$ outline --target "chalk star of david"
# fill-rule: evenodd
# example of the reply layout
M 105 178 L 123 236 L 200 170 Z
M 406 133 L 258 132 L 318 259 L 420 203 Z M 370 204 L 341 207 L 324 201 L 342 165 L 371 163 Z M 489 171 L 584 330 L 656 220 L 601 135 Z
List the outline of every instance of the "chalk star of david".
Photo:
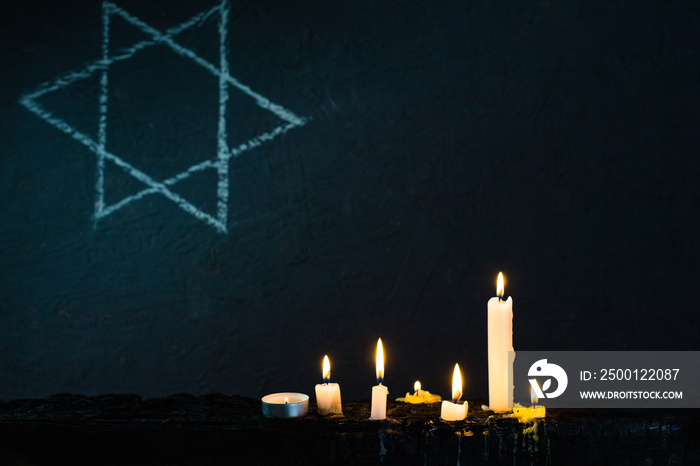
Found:
M 307 120 L 262 96 L 229 74 L 227 47 L 227 37 L 229 5 L 227 0 L 222 0 L 221 4 L 198 14 L 181 24 L 162 33 L 109 1 L 103 1 L 103 17 L 102 58 L 88 64 L 80 71 L 68 73 L 41 85 L 37 90 L 22 97 L 20 103 L 39 117 L 84 145 L 97 156 L 96 191 L 93 216 L 95 229 L 100 220 L 129 204 L 150 194 L 160 194 L 171 200 L 183 210 L 223 233 L 227 232 L 229 185 L 228 165 L 230 159 L 273 139 L 293 128 L 303 126 Z M 139 51 L 148 47 L 161 44 L 167 46 L 176 53 L 188 58 L 218 78 L 219 96 L 218 144 L 216 157 L 196 164 L 176 175 L 161 181 L 155 179 L 118 156 L 106 150 L 108 105 L 108 87 L 109 69 L 112 64 L 129 59 Z M 79 131 L 64 120 L 55 116 L 36 101 L 41 97 L 100 72 L 99 115 L 97 140 Z M 258 135 L 234 148 L 229 147 L 227 140 L 226 111 L 230 86 L 254 100 L 259 107 L 272 113 L 282 120 L 281 124 L 272 130 Z M 176 43 L 173 37 L 217 13 L 219 14 L 219 48 L 220 62 L 218 68 L 191 50 Z M 217 196 L 217 211 L 215 216 L 203 211 L 169 188 L 196 173 L 207 169 L 215 169 L 218 175 Z M 146 188 L 111 205 L 105 205 L 105 167 L 107 163 L 112 163 L 134 178 L 146 185 Z M 110 55 L 109 41 L 110 21 L 113 15 L 119 16 L 145 33 L 150 39 L 141 41 L 128 48 L 119 50 Z

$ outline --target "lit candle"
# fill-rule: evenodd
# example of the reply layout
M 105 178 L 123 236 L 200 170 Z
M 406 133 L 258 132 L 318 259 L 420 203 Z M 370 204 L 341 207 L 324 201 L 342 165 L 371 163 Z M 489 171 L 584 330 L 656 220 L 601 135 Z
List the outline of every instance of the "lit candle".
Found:
M 494 411 L 510 411 L 513 407 L 513 365 L 514 353 L 510 356 L 509 352 L 513 352 L 512 335 L 513 304 L 512 297 L 503 300 L 504 290 L 503 275 L 499 271 L 497 287 L 498 297 L 491 298 L 488 303 L 488 356 L 489 378 L 489 408 Z
M 537 418 L 544 418 L 546 414 L 545 407 L 538 405 L 538 399 L 532 387 L 531 388 L 531 402 L 532 406 L 528 407 L 521 406 L 520 404 L 516 403 L 513 408 L 513 417 L 518 418 L 520 422 L 525 423 Z
M 458 403 L 462 395 L 462 378 L 458 364 L 455 364 L 453 375 L 452 388 L 452 402 L 446 401 L 442 401 L 441 412 L 441 418 L 445 421 L 460 421 L 465 419 L 468 411 L 468 404 L 466 401 L 462 404 Z
M 308 411 L 308 395 L 297 393 L 283 392 L 285 393 L 276 393 L 268 395 L 262 398 L 262 409 L 263 415 L 269 418 L 289 418 L 300 417 L 306 415 Z
M 421 389 L 421 385 L 419 381 L 416 381 L 414 385 L 414 394 L 406 393 L 405 398 L 398 398 L 397 401 L 402 401 L 408 403 L 416 404 L 425 403 L 431 403 L 436 402 L 441 400 L 440 396 Z
M 381 338 L 378 339 L 376 354 L 376 374 L 378 385 L 372 387 L 372 391 L 371 414 L 370 419 L 375 420 L 381 420 L 386 419 L 386 408 L 388 392 L 388 388 L 382 385 L 384 374 L 384 359 L 383 348 Z
M 319 414 L 323 415 L 332 414 L 342 414 L 342 408 L 339 384 L 335 383 L 329 383 L 330 375 L 330 363 L 327 355 L 323 358 L 322 369 L 324 383 L 315 385 L 315 390 L 317 402 L 317 407 Z

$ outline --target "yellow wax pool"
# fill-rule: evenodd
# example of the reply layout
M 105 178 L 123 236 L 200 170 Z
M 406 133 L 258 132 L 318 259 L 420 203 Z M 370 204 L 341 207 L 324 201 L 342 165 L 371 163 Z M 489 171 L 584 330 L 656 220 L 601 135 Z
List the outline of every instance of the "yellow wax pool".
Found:
M 424 390 L 420 390 L 412 394 L 408 393 L 407 392 L 405 398 L 398 398 L 397 401 L 402 401 L 408 403 L 416 404 L 425 403 L 432 403 L 441 401 L 441 396 L 437 395 Z
M 513 406 L 513 413 L 510 417 L 516 417 L 522 423 L 526 423 L 534 419 L 538 418 L 542 418 L 546 416 L 546 411 L 544 406 L 537 405 L 529 407 L 525 407 L 517 403 Z

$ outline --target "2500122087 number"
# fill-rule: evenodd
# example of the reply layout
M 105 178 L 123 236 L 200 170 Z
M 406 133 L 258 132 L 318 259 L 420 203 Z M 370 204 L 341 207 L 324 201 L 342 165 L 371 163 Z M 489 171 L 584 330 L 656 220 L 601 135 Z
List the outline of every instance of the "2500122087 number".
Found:
M 676 380 L 679 370 L 680 369 L 644 369 L 602 369 L 600 380 L 611 381 L 620 380 L 657 381 L 665 381 Z

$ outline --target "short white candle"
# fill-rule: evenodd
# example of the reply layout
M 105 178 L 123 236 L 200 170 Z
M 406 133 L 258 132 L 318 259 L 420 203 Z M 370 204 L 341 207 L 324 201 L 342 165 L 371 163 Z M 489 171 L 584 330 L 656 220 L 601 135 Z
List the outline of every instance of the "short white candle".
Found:
M 504 282 L 502 273 L 499 272 L 497 288 L 498 297 L 491 298 L 488 303 L 488 357 L 489 379 L 489 408 L 494 411 L 508 411 L 513 409 L 513 365 L 514 353 L 508 354 L 514 351 L 512 340 L 513 301 L 511 297 L 504 301 Z
M 461 373 L 458 364 L 456 364 L 453 374 L 452 391 L 452 402 L 447 401 L 443 401 L 441 407 L 441 418 L 445 421 L 459 421 L 464 420 L 467 415 L 468 409 L 468 404 L 465 400 L 464 404 L 459 404 L 459 400 L 462 395 L 462 382 Z
M 375 420 L 381 420 L 386 419 L 386 407 L 388 392 L 388 388 L 380 383 L 380 384 L 372 387 L 372 395 L 371 414 L 370 419 Z
M 372 387 L 371 420 L 381 420 L 386 419 L 386 410 L 388 391 L 388 387 L 381 385 L 384 377 L 384 359 L 383 348 L 381 338 L 379 338 L 377 343 L 376 360 L 376 374 L 378 385 Z
M 315 390 L 317 402 L 317 407 L 319 414 L 323 415 L 332 414 L 342 414 L 342 408 L 340 390 L 338 383 L 329 383 L 330 375 L 330 362 L 327 354 L 324 358 L 322 365 L 324 384 L 318 384 L 315 386 Z

